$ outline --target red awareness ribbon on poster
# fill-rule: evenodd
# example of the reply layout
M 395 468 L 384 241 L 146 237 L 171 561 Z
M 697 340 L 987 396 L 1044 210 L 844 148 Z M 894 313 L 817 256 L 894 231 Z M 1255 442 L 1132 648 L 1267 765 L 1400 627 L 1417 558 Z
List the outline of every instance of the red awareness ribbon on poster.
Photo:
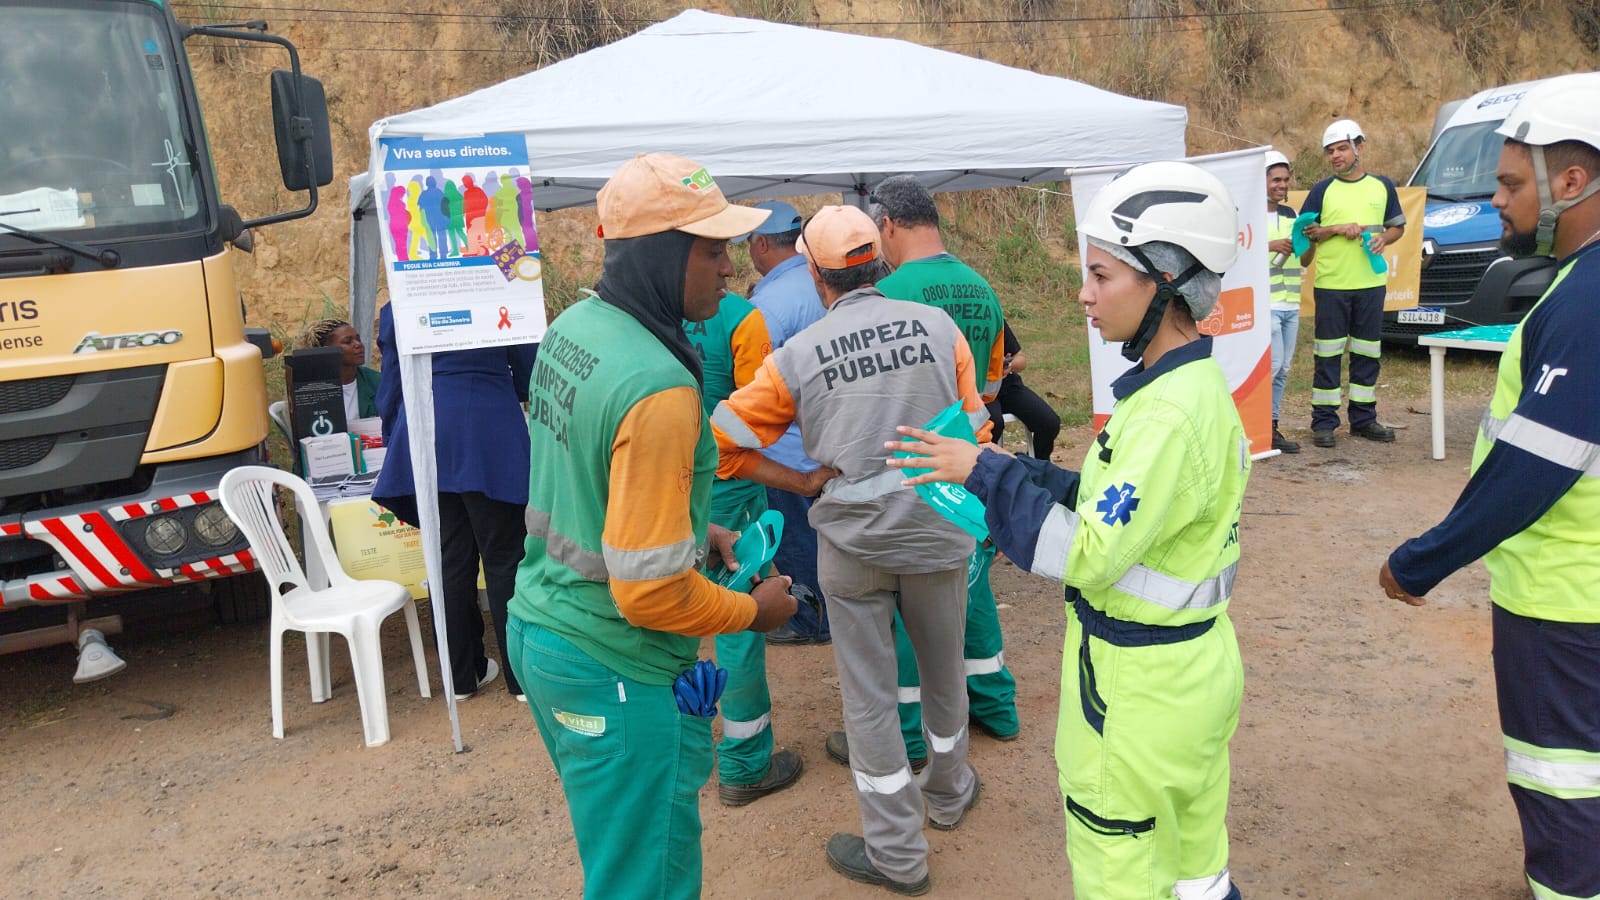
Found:
M 511 326 L 511 322 L 508 308 L 504 306 L 499 307 L 500 319 L 496 329 L 509 329 Z

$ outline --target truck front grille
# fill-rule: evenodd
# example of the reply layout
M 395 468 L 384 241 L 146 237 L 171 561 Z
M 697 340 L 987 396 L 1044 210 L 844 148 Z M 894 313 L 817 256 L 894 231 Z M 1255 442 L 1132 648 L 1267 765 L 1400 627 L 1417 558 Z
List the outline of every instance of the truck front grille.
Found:
M 26 412 L 51 406 L 65 397 L 75 381 L 75 375 L 65 375 L 12 381 L 0 382 L 0 415 Z
M 1471 297 L 1489 265 L 1504 254 L 1496 248 L 1466 251 L 1441 251 L 1421 273 L 1420 305 L 1430 307 L 1448 306 L 1466 303 Z M 1425 333 L 1429 330 L 1425 327 L 1419 330 Z
M 55 434 L 0 441 L 0 470 L 11 470 L 30 466 L 45 458 L 54 447 L 56 440 Z

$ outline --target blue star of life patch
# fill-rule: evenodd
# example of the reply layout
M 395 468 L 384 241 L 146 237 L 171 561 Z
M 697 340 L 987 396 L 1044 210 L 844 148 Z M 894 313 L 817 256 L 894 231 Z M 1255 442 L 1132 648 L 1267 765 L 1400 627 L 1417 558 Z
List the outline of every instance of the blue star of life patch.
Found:
M 1096 505 L 1096 511 L 1102 514 L 1102 520 L 1106 525 L 1128 524 L 1132 514 L 1141 501 L 1135 496 L 1136 487 L 1128 483 L 1123 483 L 1120 488 L 1107 486 L 1103 497 Z

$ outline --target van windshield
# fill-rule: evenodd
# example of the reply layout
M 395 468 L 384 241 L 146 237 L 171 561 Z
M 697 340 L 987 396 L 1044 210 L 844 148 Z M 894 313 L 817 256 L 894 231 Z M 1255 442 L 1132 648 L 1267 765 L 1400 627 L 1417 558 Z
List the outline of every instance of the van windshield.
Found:
M 1495 133 L 1501 121 L 1488 121 L 1457 126 L 1446 130 L 1440 134 L 1410 181 L 1412 186 L 1426 186 L 1430 197 L 1451 200 L 1483 200 L 1491 197 L 1497 188 L 1496 172 L 1504 137 Z
M 158 5 L 142 2 L 90 3 L 67 0 L 0 0 L 7 23 L 0 36 L 0 165 L 0 223 L 75 240 L 113 239 L 188 231 L 202 224 L 203 207 L 196 146 L 180 91 L 180 62 Z M 0 243 L 14 241 L 0 227 Z

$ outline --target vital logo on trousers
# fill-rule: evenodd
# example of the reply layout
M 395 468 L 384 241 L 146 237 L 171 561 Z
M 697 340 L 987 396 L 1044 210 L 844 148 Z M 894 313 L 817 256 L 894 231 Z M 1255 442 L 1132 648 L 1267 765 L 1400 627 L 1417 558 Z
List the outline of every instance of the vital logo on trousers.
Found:
M 1134 511 L 1138 506 L 1140 501 L 1135 495 L 1136 487 L 1128 483 L 1124 483 L 1119 487 L 1107 487 L 1103 497 L 1096 505 L 1096 511 L 1102 514 L 1102 520 L 1106 525 L 1128 524 Z
M 552 709 L 552 714 L 556 721 L 568 730 L 575 733 L 591 737 L 598 737 L 604 735 L 606 730 L 606 719 L 602 716 L 591 716 L 578 714 L 557 709 Z

